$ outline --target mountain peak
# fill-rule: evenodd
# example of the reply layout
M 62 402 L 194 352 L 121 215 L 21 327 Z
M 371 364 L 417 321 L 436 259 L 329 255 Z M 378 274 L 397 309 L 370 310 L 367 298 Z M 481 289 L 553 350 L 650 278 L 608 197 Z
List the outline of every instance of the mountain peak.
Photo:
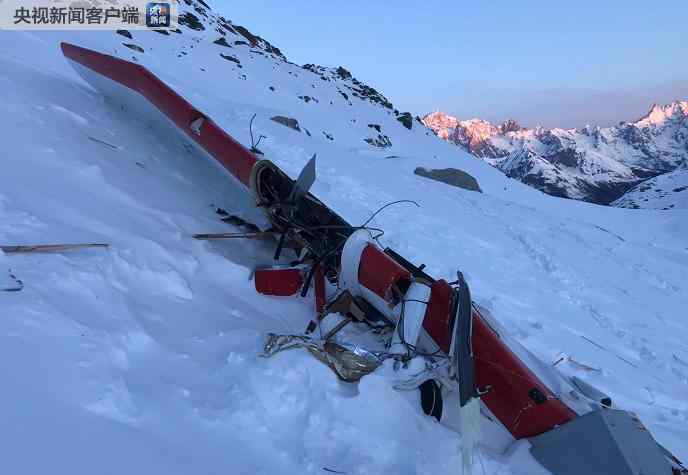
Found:
M 664 124 L 667 120 L 678 119 L 682 119 L 688 117 L 688 102 L 686 101 L 677 100 L 666 105 L 654 104 L 646 115 L 634 123 L 639 127 L 655 126 Z
M 499 126 L 501 133 L 505 134 L 509 132 L 517 132 L 523 130 L 523 129 L 517 121 L 513 119 L 507 119 Z
M 424 125 L 434 131 L 437 136 L 445 140 L 449 138 L 451 131 L 457 127 L 458 119 L 438 110 L 438 111 L 433 112 L 426 115 L 421 119 Z

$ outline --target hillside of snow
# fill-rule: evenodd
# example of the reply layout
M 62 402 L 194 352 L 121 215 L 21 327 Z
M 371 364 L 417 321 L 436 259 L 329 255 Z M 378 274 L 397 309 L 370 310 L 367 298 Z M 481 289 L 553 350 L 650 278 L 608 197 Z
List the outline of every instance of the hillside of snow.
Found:
M 644 181 L 627 192 L 620 198 L 612 203 L 612 205 L 625 208 L 634 208 L 661 209 L 665 210 L 676 209 L 688 209 L 688 167 L 684 166 L 673 171 Z
M 688 101 L 676 101 L 667 105 L 654 105 L 645 117 L 633 122 L 611 127 L 586 127 L 579 129 L 563 129 L 523 128 L 511 119 L 497 126 L 480 119 L 462 120 L 437 112 L 426 115 L 422 121 L 440 137 L 483 159 L 506 174 L 551 195 L 608 205 L 645 179 L 672 171 L 688 159 Z
M 476 301 L 487 308 L 522 343 L 543 360 L 608 392 L 618 406 L 636 412 L 659 441 L 683 460 L 688 459 L 688 249 L 688 210 L 629 210 L 549 197 L 434 136 L 411 117 L 395 112 L 389 100 L 342 69 L 293 65 L 271 44 L 218 17 L 201 3 L 189 0 L 180 33 L 130 32 L 0 32 L 0 128 L 3 134 L 4 167 L 0 179 L 0 244 L 106 242 L 111 248 L 47 254 L 0 254 L 0 287 L 12 284 L 9 271 L 25 284 L 20 292 L 0 292 L 0 377 L 5 383 L 0 394 L 0 473 L 141 474 L 231 473 L 236 474 L 454 474 L 460 469 L 459 436 L 423 414 L 416 393 L 394 391 L 384 377 L 373 373 L 356 385 L 344 383 L 305 351 L 289 351 L 268 359 L 260 357 L 267 333 L 301 333 L 313 315 L 313 298 L 271 298 L 255 293 L 252 269 L 272 262 L 273 245 L 257 242 L 201 242 L 190 238 L 193 233 L 233 231 L 216 215 L 217 206 L 254 222 L 261 219 L 252 200 L 176 131 L 161 123 L 150 123 L 100 96 L 73 71 L 61 55 L 58 43 L 66 41 L 143 64 L 246 145 L 250 145 L 249 122 L 254 113 L 253 131 L 265 156 L 294 176 L 316 152 L 318 178 L 312 192 L 352 223 L 361 223 L 386 202 L 412 198 L 422 207 L 399 205 L 380 213 L 372 223 L 386 231 L 382 241 L 439 278 L 453 279 L 458 268 L 464 272 Z M 504 453 L 483 440 L 479 456 L 487 474 L 546 474 L 521 442 Z M 482 194 L 453 187 L 413 174 L 417 166 L 429 169 L 460 168 L 478 179 Z M 300 132 L 270 119 L 277 115 L 298 120 Z

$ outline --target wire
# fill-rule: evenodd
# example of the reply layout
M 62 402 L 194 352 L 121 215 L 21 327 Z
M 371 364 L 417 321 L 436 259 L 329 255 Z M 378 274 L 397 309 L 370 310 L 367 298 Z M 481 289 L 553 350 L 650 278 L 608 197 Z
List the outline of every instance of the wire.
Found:
M 308 273 L 303 285 L 301 293 L 302 298 L 306 296 L 317 267 L 331 254 L 339 250 L 346 243 L 346 239 L 336 246 L 327 251 L 321 256 L 316 259 Z
M 296 226 L 303 230 L 309 231 L 321 229 L 336 229 L 357 230 L 364 229 L 372 231 L 376 231 L 380 233 L 372 238 L 375 239 L 385 234 L 384 230 L 380 228 L 366 226 L 364 225 L 360 226 L 344 225 L 322 225 L 318 226 L 312 226 L 308 227 L 300 226 Z
M 364 227 L 371 221 L 375 218 L 375 216 L 388 207 L 396 204 L 405 203 L 411 203 L 419 207 L 421 207 L 416 201 L 407 199 L 393 201 L 387 203 L 378 209 L 363 223 L 361 227 Z
M 385 234 L 384 229 L 367 226 L 380 212 L 390 206 L 401 203 L 411 203 L 419 207 L 421 206 L 414 200 L 403 199 L 386 203 L 375 211 L 361 226 L 343 225 L 332 225 L 304 226 L 296 223 L 293 217 L 286 222 L 286 228 L 292 227 L 299 230 L 312 233 L 313 231 L 331 229 L 335 230 L 338 229 L 356 231 L 354 230 L 366 229 L 370 231 L 375 231 L 379 233 L 371 237 L 376 241 Z M 316 261 L 320 263 L 333 252 L 339 250 L 349 236 L 341 236 L 345 238 L 343 243 L 339 244 L 335 247 L 327 251 L 322 255 L 317 257 Z M 312 278 L 312 271 L 306 280 L 305 284 L 309 285 Z M 309 287 L 305 286 L 304 290 Z

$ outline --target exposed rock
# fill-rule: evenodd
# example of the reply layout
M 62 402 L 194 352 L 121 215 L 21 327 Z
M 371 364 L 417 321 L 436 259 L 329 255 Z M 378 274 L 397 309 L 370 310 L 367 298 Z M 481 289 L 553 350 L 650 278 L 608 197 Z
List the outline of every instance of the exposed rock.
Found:
M 223 29 L 227 32 L 237 35 L 238 34 L 233 28 L 228 20 L 221 16 L 219 17 L 218 18 L 218 23 L 221 29 Z
M 516 132 L 522 130 L 522 127 L 513 119 L 508 119 L 502 123 L 499 127 L 500 131 L 500 133 L 505 134 L 509 132 Z
M 380 148 L 388 148 L 392 146 L 390 138 L 387 135 L 379 134 L 374 138 L 368 138 L 364 139 L 365 142 L 373 146 Z
M 471 191 L 482 192 L 476 179 L 469 174 L 461 170 L 453 168 L 439 169 L 428 169 L 421 167 L 419 167 L 414 170 L 414 174 L 453 186 L 459 187 Z
M 249 30 L 242 26 L 236 25 L 234 25 L 234 29 L 240 34 L 250 41 L 251 45 L 255 46 L 259 44 L 261 38 L 257 36 L 252 34 Z
M 166 30 L 154 29 L 155 32 L 166 36 L 169 36 L 169 32 Z
M 341 84 L 350 90 L 353 96 L 372 103 L 381 105 L 386 108 L 393 109 L 392 103 L 388 101 L 386 97 L 381 94 L 373 88 L 361 82 L 352 76 L 350 72 L 341 66 L 337 68 L 327 68 L 314 64 L 304 64 L 301 68 L 310 71 L 319 76 L 322 81 L 330 81 L 334 80 L 351 82 Z M 338 89 L 338 90 L 347 101 L 349 96 Z
M 309 63 L 302 65 L 301 68 L 312 72 L 316 74 L 321 76 L 325 73 L 327 72 L 327 68 L 314 64 Z
M 116 33 L 129 39 L 133 39 L 133 37 L 131 33 L 127 30 L 122 29 L 120 30 L 116 30 Z
M 302 96 L 298 96 L 299 98 L 300 99 L 307 103 L 308 103 L 311 101 L 313 101 L 317 103 L 319 102 L 316 98 L 309 96 L 306 95 Z
M 144 53 L 144 49 L 138 45 L 126 43 L 122 43 L 123 45 L 124 46 L 140 53 Z
M 205 27 L 198 17 L 192 13 L 187 11 L 183 13 L 178 16 L 178 23 L 187 27 L 193 30 L 200 31 L 205 30 Z
M 347 80 L 352 78 L 352 74 L 347 70 L 341 66 L 339 66 L 336 70 L 338 77 L 343 80 Z
M 565 167 L 574 168 L 578 167 L 580 158 L 582 158 L 576 150 L 571 148 L 563 148 L 543 157 L 546 160 L 554 164 L 560 164 Z
M 284 59 L 286 59 L 285 57 L 279 49 L 271 44 L 266 40 L 257 35 L 252 34 L 249 30 L 242 26 L 238 25 L 233 25 L 234 30 L 249 41 L 252 46 L 257 46 L 267 52 L 275 55 Z
M 297 119 L 291 118 L 284 116 L 274 116 L 270 119 L 280 124 L 300 132 L 301 130 Z
M 365 98 L 374 103 L 379 104 L 388 109 L 392 109 L 393 107 L 392 103 L 384 96 L 375 89 L 360 82 L 353 78 L 352 82 L 357 85 L 357 88 L 351 88 L 359 94 L 359 96 Z
M 404 112 L 396 119 L 403 124 L 402 125 L 411 131 L 413 123 L 413 118 L 410 112 Z
M 215 44 L 226 47 L 231 48 L 231 45 L 228 44 L 225 38 L 226 37 L 221 37 L 212 42 Z
M 225 53 L 220 53 L 220 56 L 226 60 L 229 61 L 236 63 L 239 67 L 241 67 L 240 60 L 237 58 L 233 56 L 224 54 Z
M 381 126 L 378 124 L 368 124 L 368 127 L 375 129 L 379 134 L 381 131 Z
M 334 140 L 334 139 L 333 135 L 330 134 L 324 131 L 322 133 L 324 134 L 326 138 L 332 141 Z

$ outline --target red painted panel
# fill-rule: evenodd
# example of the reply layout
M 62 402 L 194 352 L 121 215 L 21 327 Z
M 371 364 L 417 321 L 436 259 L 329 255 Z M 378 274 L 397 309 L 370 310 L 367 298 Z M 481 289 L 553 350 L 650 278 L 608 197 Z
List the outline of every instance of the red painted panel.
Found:
M 423 327 L 428 334 L 443 351 L 448 354 L 450 351 L 453 333 L 454 317 L 451 313 L 451 305 L 452 287 L 444 280 L 439 280 L 432 283 L 430 298 L 425 314 L 423 322 Z
M 249 186 L 251 171 L 257 160 L 253 154 L 214 123 L 143 66 L 124 60 L 66 43 L 62 43 L 61 47 L 65 57 L 140 94 L 164 114 L 246 186 Z M 201 117 L 205 118 L 199 135 L 190 129 L 190 123 Z
M 557 398 L 521 360 L 509 348 L 475 310 L 473 316 L 473 336 L 472 340 L 475 361 L 476 383 L 481 388 L 490 387 L 489 391 L 481 399 L 516 439 L 534 436 L 543 433 L 576 417 L 576 413 Z M 547 398 L 543 403 L 537 404 L 528 394 L 535 387 Z
M 358 277 L 359 283 L 373 292 L 388 302 L 392 302 L 393 298 L 392 291 L 392 286 L 403 279 L 409 280 L 411 276 L 408 270 L 407 270 L 386 254 L 374 245 L 370 244 L 366 246 L 361 255 L 358 272 Z
M 315 308 L 318 315 L 322 314 L 325 308 L 326 299 L 325 288 L 325 277 L 323 268 L 322 264 L 318 264 L 314 277 L 315 297 Z
M 270 268 L 266 269 L 257 269 L 255 272 L 255 288 L 261 294 L 277 296 L 291 296 L 296 294 L 302 287 L 304 280 L 303 273 L 301 268 Z

